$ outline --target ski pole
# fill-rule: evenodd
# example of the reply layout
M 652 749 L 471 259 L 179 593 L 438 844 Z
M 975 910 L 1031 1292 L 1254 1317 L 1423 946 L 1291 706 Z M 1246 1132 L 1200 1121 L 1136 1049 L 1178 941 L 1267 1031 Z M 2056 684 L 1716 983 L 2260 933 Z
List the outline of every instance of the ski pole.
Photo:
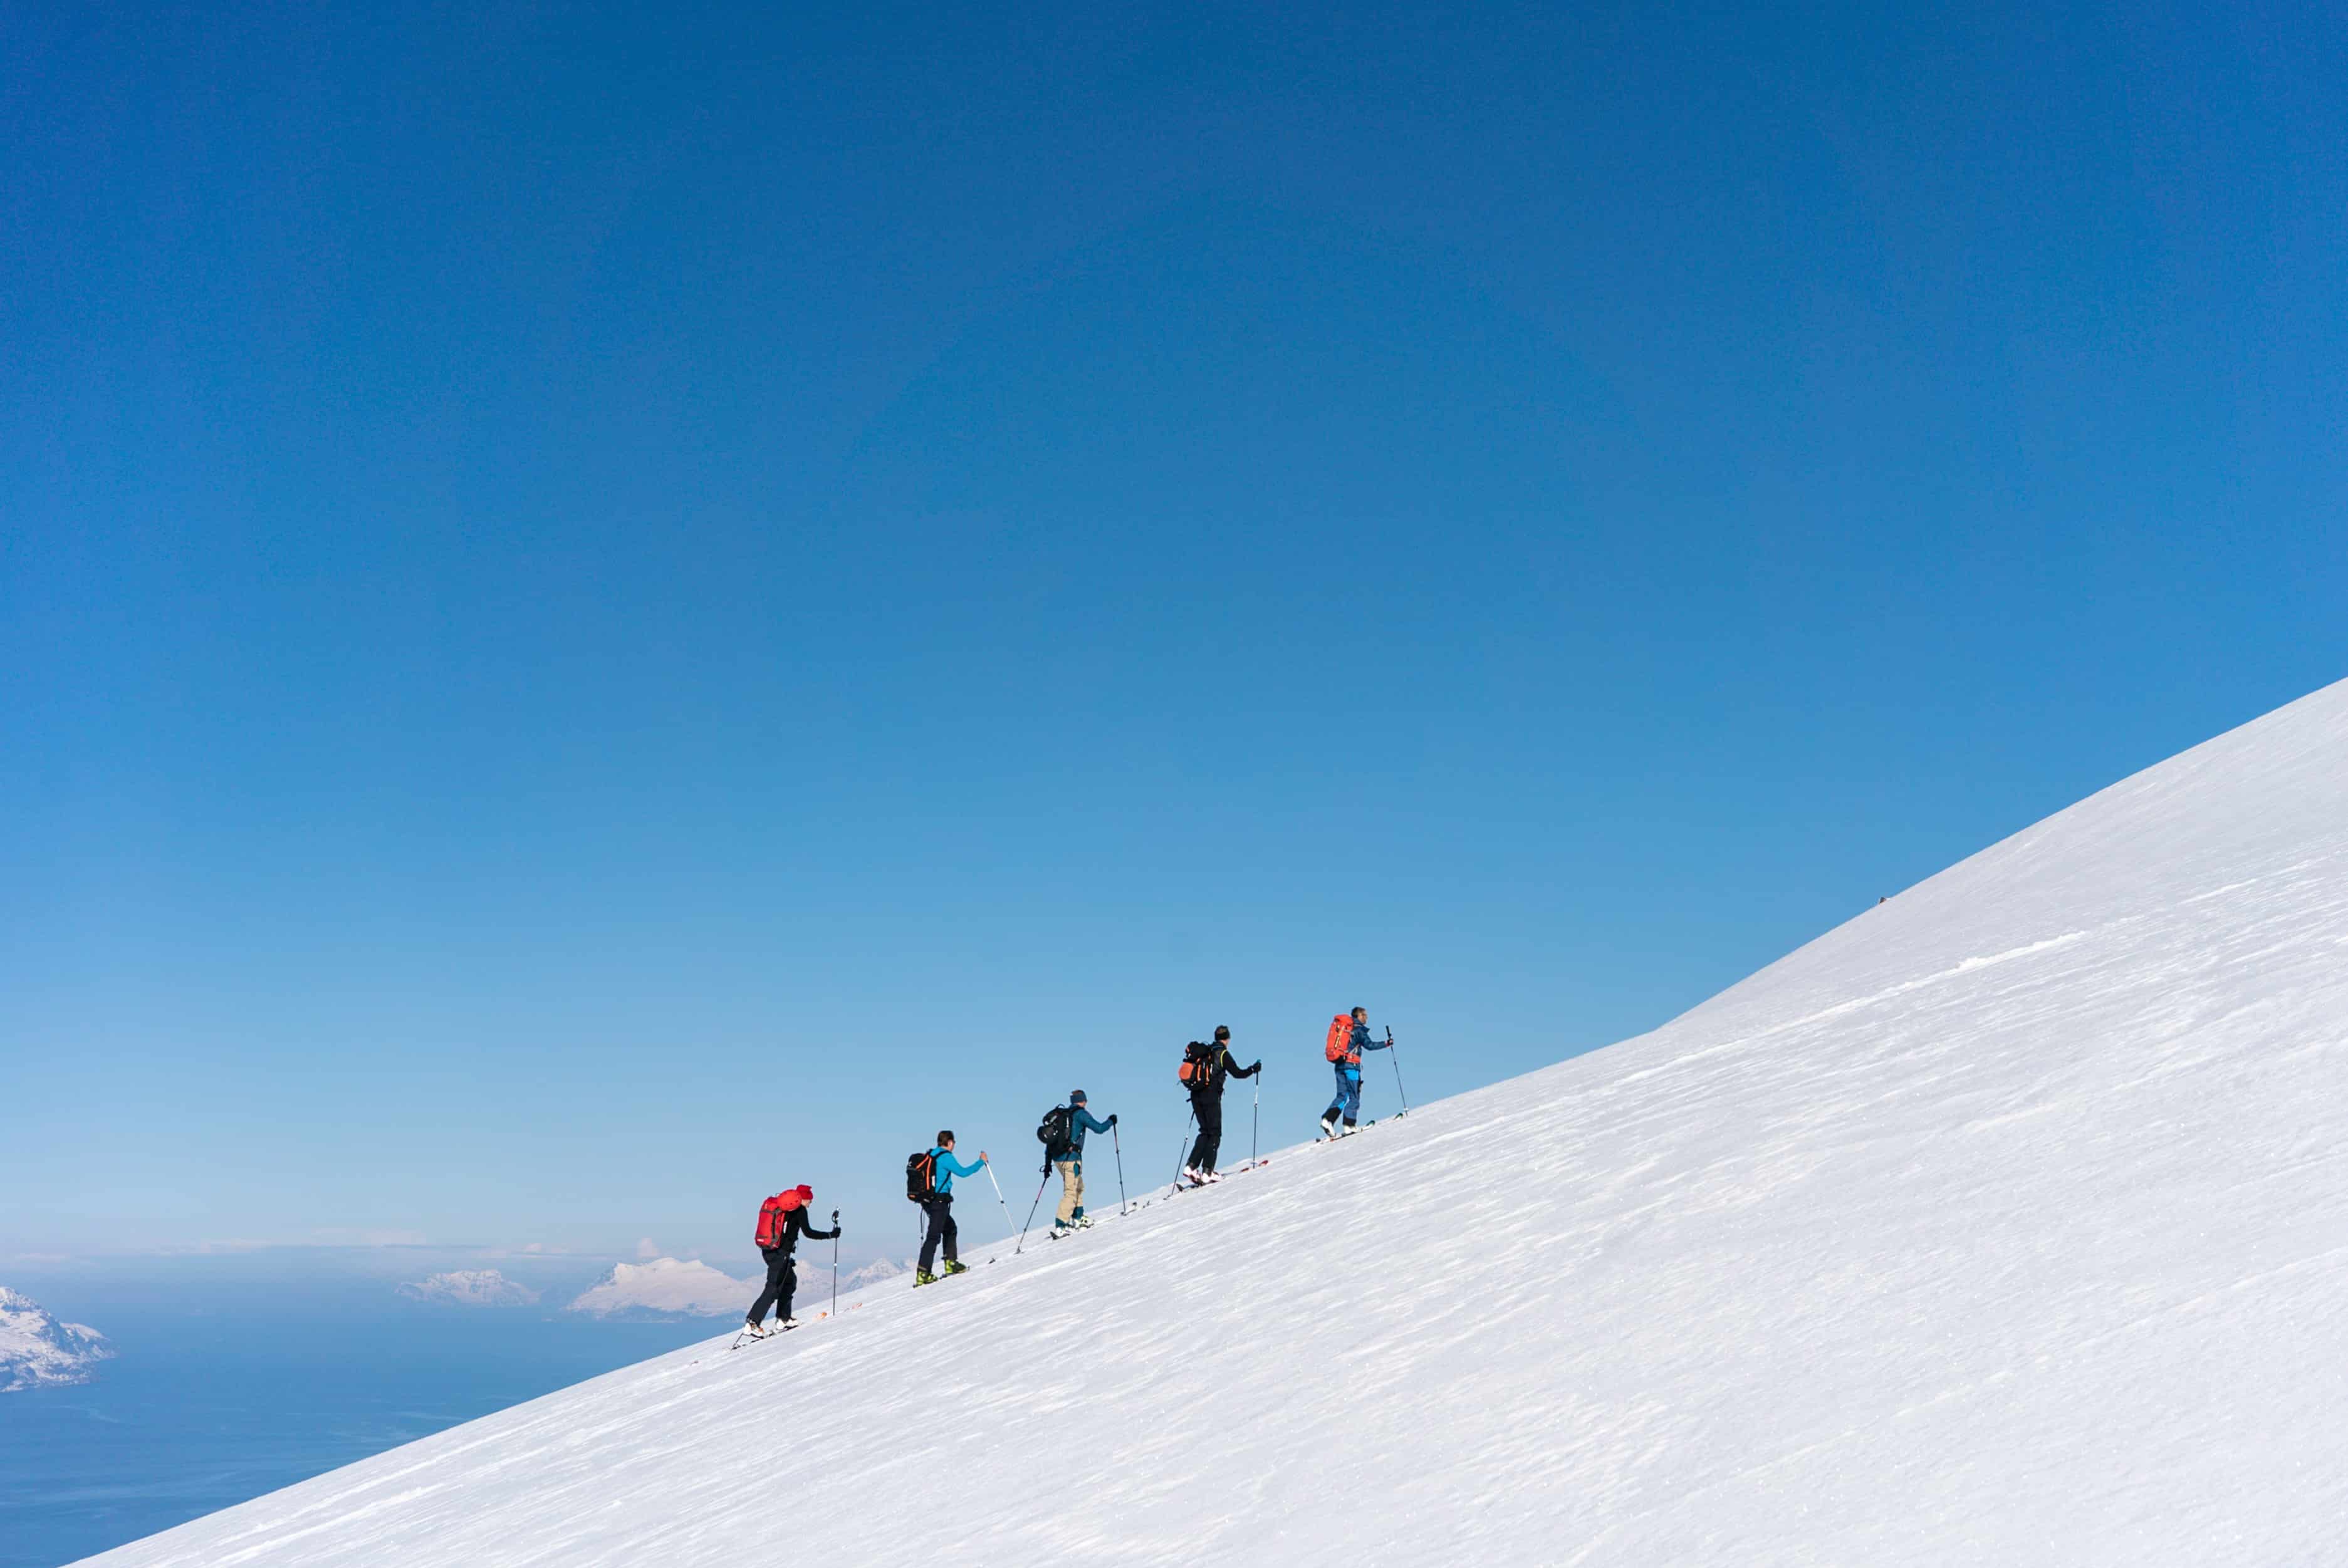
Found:
M 833 1245 L 831 1307 L 831 1317 L 837 1318 L 838 1268 L 839 1248 L 839 1212 L 836 1209 L 832 1211 Z
M 1195 1105 L 1187 1120 L 1181 1141 L 1178 1145 L 1178 1158 L 1177 1170 L 1171 1184 L 1175 1191 L 1179 1191 L 1184 1149 L 1189 1142 L 1189 1128 L 1196 1116 Z
M 1118 1182 L 1120 1192 L 1120 1215 L 1124 1215 L 1127 1212 L 1125 1180 L 1122 1173 L 1121 1147 L 1115 1124 L 1111 1126 L 1113 1143 L 1113 1150 L 1116 1155 Z
M 1251 1107 L 1251 1154 L 1250 1165 L 1251 1169 L 1258 1162 L 1258 1152 L 1260 1119 L 1261 1070 L 1259 1070 Z
M 1398 1050 L 1395 1047 L 1391 1029 L 1389 1025 L 1386 1030 L 1386 1039 L 1392 1062 L 1397 1081 L 1397 1090 L 1402 1108 L 1399 1114 L 1406 1115 L 1409 1108 L 1406 1093 L 1404 1090 L 1398 1066 Z
M 1006 1203 L 1003 1196 L 998 1181 L 994 1177 L 993 1167 L 990 1160 L 985 1167 L 990 1179 L 990 1183 L 997 1194 L 999 1205 L 1003 1208 L 1006 1221 L 1006 1231 L 1009 1235 L 1012 1224 Z
M 1020 1228 L 1020 1245 L 1014 1247 L 1015 1255 L 1024 1245 L 1025 1230 L 1030 1227 L 1035 1212 L 1040 1204 L 1041 1194 L 1049 1179 L 1049 1165 L 1048 1161 L 1044 1177 L 1040 1182 L 1035 1202 L 1031 1203 L 1031 1210 L 1026 1221 L 1023 1223 Z

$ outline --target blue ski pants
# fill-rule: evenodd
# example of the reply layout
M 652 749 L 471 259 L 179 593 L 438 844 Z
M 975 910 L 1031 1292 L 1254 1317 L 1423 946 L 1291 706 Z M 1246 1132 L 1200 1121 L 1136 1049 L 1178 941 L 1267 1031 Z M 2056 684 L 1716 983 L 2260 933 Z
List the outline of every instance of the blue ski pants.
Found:
M 1349 1123 L 1357 1120 L 1361 1095 L 1362 1081 L 1359 1069 L 1344 1062 L 1335 1065 L 1336 1093 L 1323 1118 L 1342 1111 L 1344 1120 Z

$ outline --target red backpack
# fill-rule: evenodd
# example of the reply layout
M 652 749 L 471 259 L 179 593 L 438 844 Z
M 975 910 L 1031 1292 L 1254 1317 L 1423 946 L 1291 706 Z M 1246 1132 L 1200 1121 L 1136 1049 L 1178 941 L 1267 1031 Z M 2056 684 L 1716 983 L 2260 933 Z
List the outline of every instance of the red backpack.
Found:
M 760 1209 L 754 1241 L 761 1250 L 778 1246 L 788 1233 L 788 1215 L 801 1205 L 802 1198 L 795 1188 L 766 1199 Z
M 1349 1014 L 1341 1013 L 1334 1019 L 1329 1030 L 1324 1049 L 1324 1059 L 1332 1063 L 1358 1060 L 1352 1050 L 1351 1039 L 1354 1021 Z

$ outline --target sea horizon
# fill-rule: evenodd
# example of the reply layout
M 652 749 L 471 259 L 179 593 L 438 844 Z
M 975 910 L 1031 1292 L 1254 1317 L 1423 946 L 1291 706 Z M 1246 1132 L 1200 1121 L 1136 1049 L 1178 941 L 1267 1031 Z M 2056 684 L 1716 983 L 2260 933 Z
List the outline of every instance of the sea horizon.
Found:
M 0 1568 L 57 1568 L 599 1375 L 726 1331 L 725 1318 L 612 1322 L 564 1312 L 555 1301 L 518 1308 L 462 1307 L 407 1300 L 388 1280 L 136 1285 L 112 1277 L 102 1282 L 9 1281 L 63 1319 L 87 1322 L 107 1334 L 117 1352 L 88 1383 L 0 1394 Z

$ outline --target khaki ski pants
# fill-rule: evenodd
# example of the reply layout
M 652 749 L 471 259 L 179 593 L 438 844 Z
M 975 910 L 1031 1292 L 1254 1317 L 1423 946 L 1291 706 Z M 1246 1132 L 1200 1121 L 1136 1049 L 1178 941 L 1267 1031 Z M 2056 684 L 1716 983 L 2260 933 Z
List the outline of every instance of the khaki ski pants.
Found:
M 1084 1184 L 1080 1158 L 1072 1157 L 1056 1162 L 1055 1166 L 1063 1180 L 1063 1194 L 1056 1211 L 1056 1219 L 1064 1224 L 1071 1221 L 1083 1205 Z

